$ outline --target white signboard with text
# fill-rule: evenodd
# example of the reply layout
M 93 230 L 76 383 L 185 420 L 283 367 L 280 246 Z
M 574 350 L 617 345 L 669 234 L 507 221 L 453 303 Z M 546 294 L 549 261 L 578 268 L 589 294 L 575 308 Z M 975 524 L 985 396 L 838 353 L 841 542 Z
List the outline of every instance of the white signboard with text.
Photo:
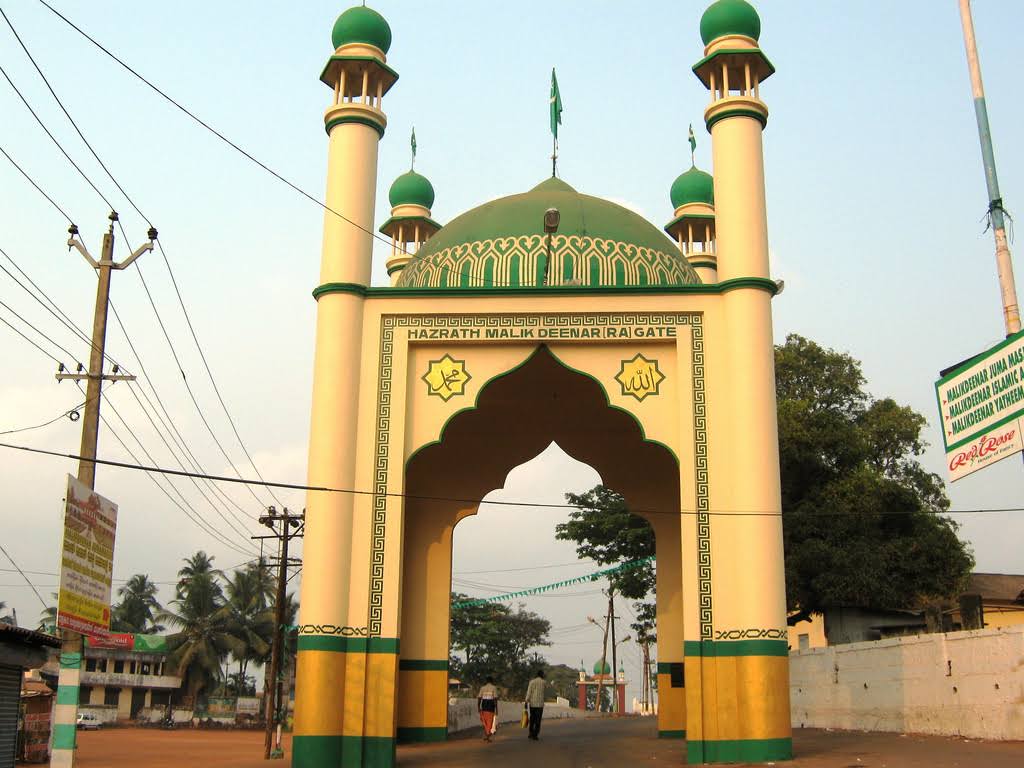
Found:
M 954 481 L 1024 450 L 1020 422 L 1024 412 L 1024 332 L 1020 332 L 958 367 L 935 383 L 950 481 Z
M 117 510 L 116 504 L 102 497 L 69 475 L 67 487 L 58 602 L 57 627 L 89 635 L 104 635 L 109 632 L 111 590 Z

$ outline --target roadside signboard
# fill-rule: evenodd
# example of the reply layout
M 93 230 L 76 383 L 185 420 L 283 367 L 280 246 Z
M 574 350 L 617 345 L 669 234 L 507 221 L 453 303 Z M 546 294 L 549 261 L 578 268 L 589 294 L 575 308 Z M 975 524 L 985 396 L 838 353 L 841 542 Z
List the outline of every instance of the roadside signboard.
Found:
M 1024 332 L 1020 332 L 957 367 L 940 378 L 935 384 L 950 480 L 955 481 L 1024 450 L 1024 442 L 1021 435 L 1021 421 L 1024 416 Z
M 59 629 L 66 629 L 88 635 L 106 635 L 109 631 L 112 570 L 116 524 L 117 506 L 69 475 L 67 487 L 58 602 L 57 625 Z

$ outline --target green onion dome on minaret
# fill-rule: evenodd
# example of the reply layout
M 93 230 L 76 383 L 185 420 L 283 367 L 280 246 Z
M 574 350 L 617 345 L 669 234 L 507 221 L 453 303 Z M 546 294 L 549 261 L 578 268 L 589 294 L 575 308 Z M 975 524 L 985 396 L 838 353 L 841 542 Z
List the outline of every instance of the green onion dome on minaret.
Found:
M 429 180 L 424 176 L 414 171 L 410 170 L 397 178 L 393 183 L 389 191 L 389 201 L 393 207 L 404 205 L 418 205 L 428 209 L 432 208 L 435 198 L 434 188 Z
M 561 179 L 552 176 L 526 192 L 495 199 L 457 216 L 431 237 L 405 265 L 396 283 L 398 287 L 463 289 L 569 287 L 651 287 L 701 284 L 701 279 L 672 242 L 641 215 L 610 201 L 581 193 Z
M 611 667 L 606 661 L 598 660 L 593 665 L 592 669 L 595 676 L 599 676 L 603 675 L 606 676 L 610 675 L 612 671 Z
M 356 6 L 345 11 L 339 16 L 334 25 L 332 32 L 332 41 L 336 50 L 347 44 L 359 43 L 371 45 L 379 49 L 386 54 L 392 42 L 392 33 L 389 25 L 382 15 L 376 11 L 365 6 Z
M 670 190 L 670 198 L 673 209 L 678 209 L 682 206 L 691 203 L 703 203 L 714 206 L 714 188 L 713 179 L 711 175 L 693 166 L 678 177 L 673 183 Z
M 700 21 L 700 34 L 705 45 L 709 45 L 714 40 L 722 37 L 739 35 L 758 40 L 762 28 L 758 12 L 745 0 L 716 0 L 703 14 Z

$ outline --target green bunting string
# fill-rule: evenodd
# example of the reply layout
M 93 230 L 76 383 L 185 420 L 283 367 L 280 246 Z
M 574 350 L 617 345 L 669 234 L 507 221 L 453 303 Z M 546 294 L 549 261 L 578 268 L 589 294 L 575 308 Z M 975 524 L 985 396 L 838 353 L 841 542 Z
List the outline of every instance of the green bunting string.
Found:
M 463 608 L 505 601 L 525 596 L 538 594 L 549 590 L 562 588 L 589 581 L 595 581 L 603 576 L 629 570 L 634 569 L 654 560 L 654 555 L 641 559 L 627 562 L 613 567 L 570 579 L 530 588 L 516 592 L 503 594 L 485 598 L 466 600 L 452 603 L 451 608 Z

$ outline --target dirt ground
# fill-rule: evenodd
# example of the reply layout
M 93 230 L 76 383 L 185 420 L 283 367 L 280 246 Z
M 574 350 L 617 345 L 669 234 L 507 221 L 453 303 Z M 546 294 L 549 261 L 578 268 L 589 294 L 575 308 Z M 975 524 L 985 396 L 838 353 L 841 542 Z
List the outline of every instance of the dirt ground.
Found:
M 473 738 L 455 739 L 447 743 L 404 746 L 398 749 L 398 765 L 407 768 L 466 768 L 534 765 L 546 768 L 618 768 L 641 765 L 685 765 L 684 742 L 654 738 L 655 722 L 646 718 L 624 718 L 616 720 L 573 720 L 545 722 L 539 743 L 526 740 L 523 730 L 513 727 L 500 730 L 492 744 Z M 1024 742 L 988 742 L 958 738 L 803 729 L 794 732 L 794 761 L 780 765 L 804 768 L 1021 768 L 1024 764 Z M 113 728 L 92 732 L 80 732 L 76 765 L 80 768 L 264 768 L 275 765 L 289 766 L 289 761 L 267 763 L 262 760 L 263 734 L 251 731 L 214 731 Z M 285 737 L 286 753 L 290 748 L 290 737 Z

